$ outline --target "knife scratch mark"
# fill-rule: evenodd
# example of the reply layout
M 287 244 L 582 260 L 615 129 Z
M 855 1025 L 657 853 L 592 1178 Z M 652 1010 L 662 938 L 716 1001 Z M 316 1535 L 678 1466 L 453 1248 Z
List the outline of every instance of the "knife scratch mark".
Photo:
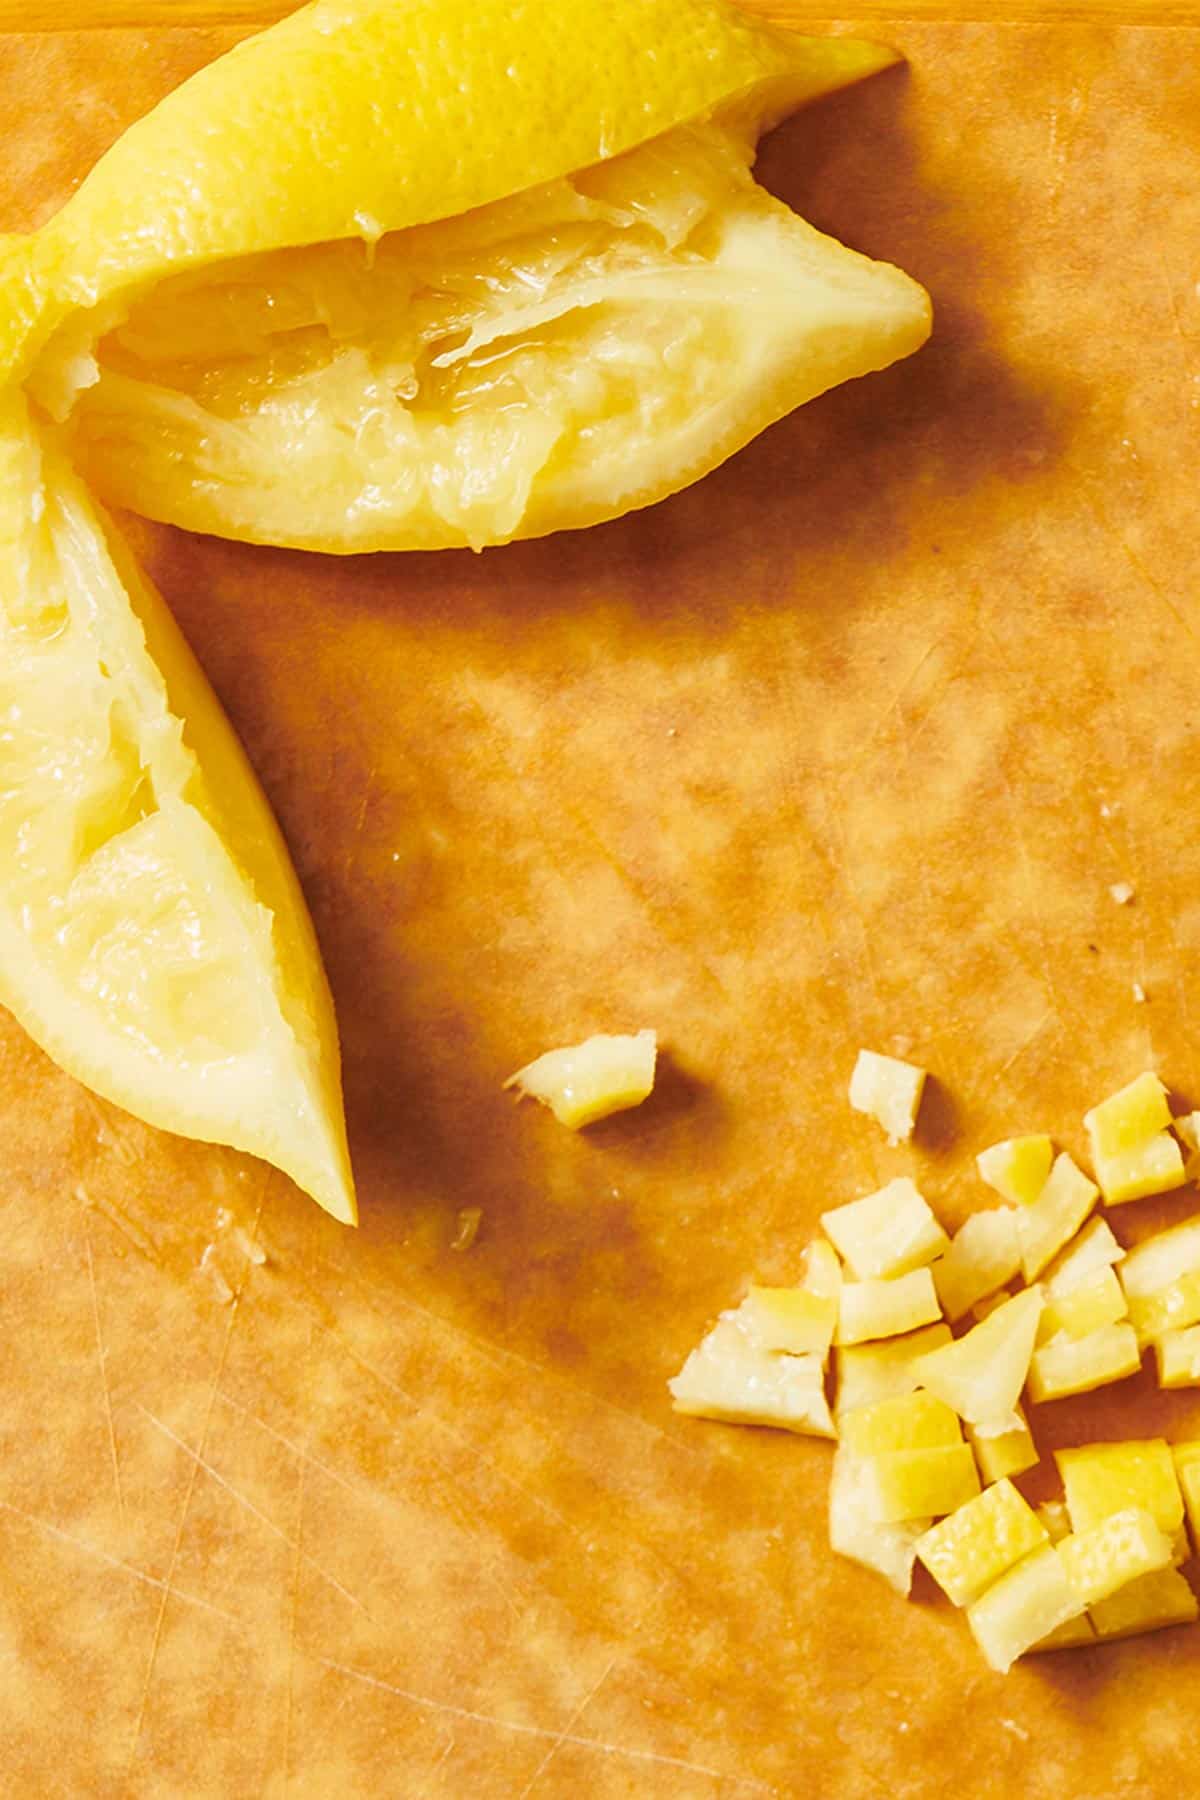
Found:
M 294 1685 L 300 1575 L 304 1521 L 306 1481 L 308 1459 L 302 1455 L 298 1466 L 296 1541 L 292 1564 L 289 1601 L 287 1666 L 284 1703 L 283 1743 L 281 1763 L 285 1790 L 290 1779 L 291 1748 L 294 1702 Z
M 569 1716 L 562 1730 L 548 1747 L 543 1757 L 518 1795 L 516 1800 L 526 1800 L 541 1777 L 567 1739 L 567 1737 L 599 1690 L 607 1680 L 618 1660 L 614 1655 L 597 1679 L 579 1700 Z
M 297 1458 L 303 1467 L 316 1470 L 360 1500 L 369 1503 L 377 1503 L 381 1497 L 374 1491 L 351 1482 L 332 1465 L 317 1457 L 294 1440 L 266 1422 L 263 1418 L 222 1391 L 217 1395 L 221 1403 L 237 1412 Z
M 1057 1014 L 1052 1010 L 1048 1010 L 1026 1035 L 1000 1066 L 996 1073 L 997 1080 L 1008 1072 L 1029 1049 L 1049 1024 L 1055 1020 Z
M 198 1451 L 194 1450 L 167 1425 L 139 1404 L 138 1409 L 151 1423 L 180 1449 L 215 1483 L 231 1496 L 236 1503 L 265 1526 L 268 1531 L 291 1549 L 297 1550 L 297 1540 L 290 1535 L 229 1481 Z M 338 1592 L 354 1607 L 370 1617 L 368 1610 L 360 1600 L 304 1551 L 298 1550 L 306 1565 Z
M 580 1528 L 543 1498 L 499 1467 L 474 1440 L 459 1432 L 435 1414 L 427 1411 L 409 1391 L 374 1367 L 343 1339 L 336 1338 L 345 1352 L 370 1376 L 386 1389 L 394 1393 L 410 1405 L 418 1416 L 460 1447 L 466 1450 L 483 1466 L 490 1470 L 498 1480 L 543 1512 L 560 1527 L 574 1537 L 581 1536 Z
M 1178 302 L 1171 280 L 1164 248 L 1161 241 L 1156 241 L 1154 246 L 1167 302 L 1167 307 L 1176 337 L 1183 349 L 1195 341 L 1195 335 L 1186 331 L 1181 320 Z M 1185 355 L 1185 362 L 1191 361 Z
M 1060 1019 L 1064 1016 L 1062 1002 L 1055 983 L 1044 914 L 1026 833 L 1022 828 L 1020 812 L 1012 785 L 1001 759 L 995 763 L 999 784 L 1004 793 L 1011 819 L 1023 884 L 1039 951 L 1039 973 L 1051 1006 L 1052 1016 Z
M 81 1183 L 77 1183 L 74 1190 L 75 1197 L 85 1209 L 101 1213 L 129 1242 L 148 1261 L 160 1266 L 160 1259 L 156 1245 L 143 1229 L 126 1215 L 114 1202 L 94 1194 Z
M 110 1568 L 126 1574 L 132 1579 L 192 1606 L 212 1614 L 239 1628 L 244 1628 L 244 1622 L 232 1614 L 197 1596 L 106 1552 L 97 1546 L 66 1531 L 41 1517 L 0 1498 L 0 1512 L 21 1520 L 58 1541 L 66 1544 Z
M 378 771 L 377 765 L 372 764 L 368 770 L 359 806 L 354 821 L 354 835 L 358 838 L 364 831 L 370 802 L 376 782 Z
M 337 1469 L 312 1454 L 224 1393 L 219 1398 L 296 1456 L 305 1467 L 317 1470 L 365 1505 L 384 1510 L 392 1505 L 394 1496 L 383 1489 L 362 1487 L 346 1479 Z M 485 1549 L 490 1548 L 490 1540 L 475 1522 L 472 1507 L 462 1503 L 463 1484 L 450 1465 L 426 1442 L 422 1447 L 424 1454 L 430 1457 L 441 1480 L 448 1504 L 459 1527 Z M 511 1575 L 500 1573 L 500 1558 L 494 1557 L 491 1565 L 481 1563 L 476 1566 L 476 1574 L 493 1582 L 498 1598 L 517 1619 L 522 1615 L 523 1607 L 513 1593 Z
M 400 1308 L 415 1313 L 424 1323 L 431 1324 L 452 1338 L 469 1343 L 487 1364 L 501 1372 L 506 1362 L 537 1375 L 549 1385 L 566 1389 L 590 1405 L 615 1414 L 635 1425 L 652 1436 L 695 1458 L 710 1460 L 708 1454 L 664 1429 L 661 1425 L 603 1396 L 592 1393 L 580 1383 L 513 1349 L 490 1341 L 445 1318 L 402 1292 L 397 1292 L 389 1298 Z
M 120 1522 L 124 1523 L 125 1511 L 119 1459 L 115 1432 L 111 1392 L 107 1368 L 108 1353 L 103 1340 L 94 1265 L 94 1259 L 86 1208 L 84 1208 L 83 1224 L 92 1313 L 101 1381 L 110 1455 Z
M 171 1581 L 177 1565 L 199 1471 L 196 1463 L 191 1463 L 173 1541 L 162 1598 L 158 1609 L 131 1738 L 126 1778 L 131 1781 L 162 1640 L 167 1602 L 171 1592 Z M 201 1450 L 206 1448 L 216 1400 L 239 1314 L 247 1273 L 243 1272 L 228 1314 L 226 1326 L 209 1389 L 200 1439 Z M 266 1168 L 251 1235 L 256 1235 L 261 1215 L 263 1199 L 273 1177 L 273 1170 Z
M 312 1660 L 330 1671 L 389 1694 L 418 1708 L 516 1735 L 531 1737 L 615 1757 L 700 1775 L 747 1792 L 770 1794 L 774 1791 L 767 1783 L 737 1775 L 689 1760 L 567 1731 L 562 1732 L 481 1712 L 394 1685 L 357 1668 L 316 1654 Z
M 902 727 L 907 729 L 908 723 L 903 710 L 903 700 L 917 682 L 922 672 L 933 657 L 951 639 L 952 633 L 947 631 L 931 641 L 875 716 L 874 723 L 865 730 L 860 753 L 842 767 L 843 777 L 853 775 L 872 752 L 881 733 L 893 716 L 898 718 Z M 931 701 L 937 698 L 940 691 L 959 677 L 951 670 L 927 697 Z
M 1094 504 L 1090 510 L 1103 531 L 1116 543 L 1141 581 L 1155 596 L 1183 631 L 1193 638 L 1197 636 L 1196 628 L 1185 613 L 1172 600 L 1166 588 L 1143 563 L 1123 533 L 1108 522 Z

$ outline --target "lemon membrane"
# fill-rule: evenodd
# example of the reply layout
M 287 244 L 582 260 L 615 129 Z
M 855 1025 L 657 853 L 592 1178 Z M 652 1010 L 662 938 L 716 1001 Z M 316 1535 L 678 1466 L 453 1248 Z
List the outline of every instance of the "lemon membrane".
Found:
M 913 351 L 929 332 L 925 291 L 897 270 L 855 254 L 813 229 L 752 180 L 752 140 L 743 132 L 711 124 L 679 127 L 624 155 L 453 219 L 387 234 L 374 246 L 346 240 L 219 263 L 160 282 L 90 347 L 36 373 L 33 388 L 73 420 L 75 452 L 92 485 L 111 502 L 198 530 L 262 542 L 338 551 L 482 546 L 613 518 L 688 484 L 800 402 Z

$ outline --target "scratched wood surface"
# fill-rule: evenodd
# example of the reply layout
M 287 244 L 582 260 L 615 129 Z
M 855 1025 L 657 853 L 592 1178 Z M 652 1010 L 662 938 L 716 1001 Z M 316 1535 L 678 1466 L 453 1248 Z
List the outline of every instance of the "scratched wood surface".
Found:
M 319 925 L 339 1005 L 364 1225 L 348 1234 L 255 1164 L 150 1132 L 81 1093 L 4 1020 L 0 1027 L 4 1359 L 0 1364 L 0 1787 L 15 1796 L 573 1796 L 692 1800 L 1181 1795 L 1192 1791 L 1200 1630 L 988 1676 L 945 1605 L 905 1605 L 822 1547 L 828 1447 L 675 1419 L 663 1383 L 745 1278 L 785 1279 L 821 1208 L 911 1167 L 952 1223 L 973 1204 L 972 1153 L 1012 1128 L 1044 1127 L 1078 1149 L 1084 1105 L 1150 1060 L 1200 1103 L 1192 998 L 1200 925 L 1196 471 L 1200 441 L 1200 174 L 1195 33 L 1171 28 L 933 23 L 910 4 L 893 33 L 910 64 L 786 126 L 765 150 L 764 178 L 823 226 L 921 276 L 935 295 L 936 337 L 918 359 L 807 408 L 689 495 L 584 537 L 490 553 L 335 563 L 130 527 L 241 730 L 286 828 Z M 208 26 L 0 39 L 0 229 L 34 225 L 122 127 L 237 34 Z M 500 1093 L 500 1080 L 534 1051 L 594 1029 L 657 1023 L 671 1056 L 646 1108 L 577 1139 Z M 891 1152 L 841 1098 L 855 1048 L 910 1045 L 938 1077 L 915 1153 Z M 1043 1445 L 1136 1429 L 1200 1430 L 1196 1406 L 1134 1383 L 1039 1419 Z M 484 1212 L 472 1249 L 451 1247 L 462 1207 Z M 1135 1236 L 1169 1210 L 1146 1203 L 1118 1221 Z

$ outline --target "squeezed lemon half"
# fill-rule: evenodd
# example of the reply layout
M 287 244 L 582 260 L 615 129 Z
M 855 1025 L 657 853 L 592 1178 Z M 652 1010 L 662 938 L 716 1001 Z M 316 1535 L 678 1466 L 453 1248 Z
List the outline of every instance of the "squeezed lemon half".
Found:
M 0 967 L 4 1001 L 59 1064 L 94 1090 L 160 1127 L 254 1152 L 286 1171 L 336 1217 L 353 1222 L 355 1207 L 342 1115 L 333 1009 L 308 915 L 281 836 L 236 738 L 171 618 L 20 393 L 0 400 Z
M 800 402 L 915 350 L 929 332 L 925 292 L 900 271 L 857 255 L 816 231 L 753 182 L 749 138 L 712 123 L 679 127 L 619 157 L 455 219 L 386 234 L 375 246 L 349 240 L 218 263 L 161 282 L 106 333 L 78 373 L 89 385 L 67 395 L 77 455 L 91 482 L 112 502 L 203 532 L 327 551 L 483 546 L 610 519 L 686 486 Z M 65 379 L 50 355 L 41 380 L 58 404 Z

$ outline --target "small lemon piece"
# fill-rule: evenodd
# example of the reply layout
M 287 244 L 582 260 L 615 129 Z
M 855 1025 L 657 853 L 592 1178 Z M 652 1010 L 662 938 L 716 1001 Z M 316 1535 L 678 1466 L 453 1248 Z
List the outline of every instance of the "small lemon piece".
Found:
M 921 1268 L 896 1278 L 843 1283 L 839 1299 L 839 1320 L 835 1341 L 842 1346 L 856 1345 L 870 1340 L 902 1335 L 940 1318 L 941 1311 L 928 1268 Z
M 1048 1639 L 1084 1611 L 1084 1606 L 1071 1582 L 1054 1545 L 1046 1544 L 1009 1570 L 966 1609 L 968 1622 L 990 1667 L 1005 1674 L 1015 1660 Z
M 795 1356 L 765 1351 L 751 1341 L 732 1315 L 725 1315 L 686 1360 L 681 1372 L 668 1383 L 676 1411 L 723 1422 L 775 1426 L 805 1434 L 832 1437 L 836 1435 L 823 1388 L 822 1358 L 817 1355 Z
M 986 1149 L 977 1156 L 976 1163 L 981 1179 L 1013 1205 L 1031 1205 L 1041 1192 L 1050 1173 L 1053 1159 L 1052 1139 L 1044 1135 L 1032 1135 L 1003 1141 Z
M 926 1071 L 905 1061 L 863 1049 L 859 1052 L 849 1086 L 849 1101 L 852 1108 L 877 1120 L 893 1143 L 907 1141 L 912 1136 L 927 1077 Z
M 1008 1480 L 1000 1480 L 929 1530 L 918 1543 L 916 1554 L 953 1603 L 961 1608 L 972 1603 L 1010 1568 L 1047 1542 L 1047 1534 L 1033 1510 Z
M 577 1045 L 547 1052 L 512 1075 L 504 1084 L 547 1105 L 559 1122 L 575 1130 L 621 1111 L 639 1105 L 653 1090 L 657 1052 L 657 1035 L 651 1028 L 629 1035 L 598 1034 Z
M 874 1193 L 821 1214 L 821 1226 L 858 1280 L 897 1277 L 930 1263 L 949 1247 L 949 1239 L 912 1180 L 902 1176 Z

